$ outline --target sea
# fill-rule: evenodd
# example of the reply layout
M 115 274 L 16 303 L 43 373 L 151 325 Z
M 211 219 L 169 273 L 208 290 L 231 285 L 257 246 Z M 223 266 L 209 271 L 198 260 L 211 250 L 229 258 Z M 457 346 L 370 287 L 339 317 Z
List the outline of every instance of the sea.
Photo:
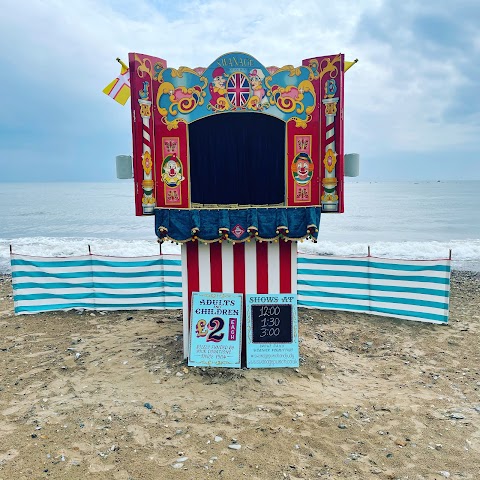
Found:
M 452 258 L 452 268 L 480 272 L 480 181 L 369 182 L 363 181 L 346 181 L 345 186 L 345 212 L 341 214 L 322 214 L 317 244 L 307 241 L 299 244 L 299 251 L 322 255 L 365 256 L 368 252 L 375 257 L 406 259 L 427 259 Z M 0 273 L 10 273 L 10 252 L 34 256 L 64 256 L 85 255 L 90 250 L 97 255 L 132 256 L 158 255 L 161 249 L 156 240 L 153 217 L 136 217 L 134 211 L 134 189 L 132 180 L 107 183 L 0 183 Z M 180 253 L 180 245 L 170 243 L 162 246 L 163 253 Z

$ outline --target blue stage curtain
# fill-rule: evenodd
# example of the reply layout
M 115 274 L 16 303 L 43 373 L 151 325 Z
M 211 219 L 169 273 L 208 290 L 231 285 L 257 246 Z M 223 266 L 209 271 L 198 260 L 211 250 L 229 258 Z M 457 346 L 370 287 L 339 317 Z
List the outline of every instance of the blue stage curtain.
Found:
M 258 231 L 258 238 L 268 240 L 279 238 L 285 238 L 289 240 L 296 240 L 309 237 L 317 238 L 316 228 L 318 229 L 321 211 L 320 207 L 302 207 L 278 208 L 218 209 L 200 209 L 196 210 L 155 208 L 155 226 L 157 236 L 161 239 L 167 239 L 179 242 L 191 241 L 194 235 L 200 241 L 218 241 L 223 233 L 227 233 L 231 240 L 241 242 L 246 240 L 253 234 L 247 230 L 252 227 L 254 234 Z
M 285 122 L 267 114 L 236 112 L 215 115 L 195 121 L 188 126 L 190 158 L 191 198 L 192 203 L 209 204 L 269 205 L 285 203 Z

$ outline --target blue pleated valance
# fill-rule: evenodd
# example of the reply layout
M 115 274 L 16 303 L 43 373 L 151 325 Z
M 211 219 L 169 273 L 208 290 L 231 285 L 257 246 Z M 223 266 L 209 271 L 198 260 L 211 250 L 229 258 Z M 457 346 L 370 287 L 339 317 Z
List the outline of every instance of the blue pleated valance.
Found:
M 321 207 L 281 207 L 277 208 L 214 209 L 175 209 L 155 208 L 155 229 L 160 241 L 168 240 L 180 243 L 191 241 L 199 241 L 209 243 L 224 240 L 232 242 L 244 242 L 253 239 L 264 241 L 273 241 L 277 240 L 296 241 L 308 238 L 317 239 Z

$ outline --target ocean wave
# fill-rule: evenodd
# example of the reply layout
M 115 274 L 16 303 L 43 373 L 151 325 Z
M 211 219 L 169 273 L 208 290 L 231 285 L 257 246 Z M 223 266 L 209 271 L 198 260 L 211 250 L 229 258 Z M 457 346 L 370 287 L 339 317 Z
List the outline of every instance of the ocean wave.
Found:
M 448 258 L 450 250 L 452 251 L 452 265 L 454 269 L 480 271 L 480 239 L 469 239 L 471 240 L 433 241 L 422 242 L 418 241 L 390 242 L 384 241 L 367 243 L 361 242 L 336 242 L 322 241 L 315 243 L 307 241 L 298 244 L 298 252 L 322 255 L 353 256 L 366 256 L 370 245 L 370 254 L 375 257 L 405 259 L 441 259 Z M 27 237 L 12 239 L 0 239 L 0 273 L 10 273 L 10 244 L 14 253 L 33 256 L 62 257 L 85 255 L 89 253 L 89 245 L 92 252 L 99 255 L 130 257 L 156 255 L 160 254 L 160 247 L 156 240 L 135 240 L 113 239 L 57 237 Z M 172 243 L 162 244 L 162 252 L 170 254 L 180 254 L 180 246 Z

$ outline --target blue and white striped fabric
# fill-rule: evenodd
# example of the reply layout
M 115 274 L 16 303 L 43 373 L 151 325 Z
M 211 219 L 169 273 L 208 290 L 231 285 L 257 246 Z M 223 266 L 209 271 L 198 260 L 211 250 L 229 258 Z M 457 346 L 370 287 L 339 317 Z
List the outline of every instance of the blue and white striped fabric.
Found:
M 322 257 L 298 254 L 298 305 L 309 308 L 350 311 L 426 322 L 441 323 L 448 323 L 451 266 L 449 260 L 416 261 L 412 260 L 395 260 L 371 257 L 355 258 L 328 256 Z
M 12 255 L 11 259 L 15 314 L 75 309 L 104 310 L 122 310 L 182 308 L 181 255 L 165 255 L 153 257 L 111 257 L 92 255 L 63 258 Z M 355 258 L 298 254 L 297 277 L 298 305 L 309 308 L 349 311 L 436 323 L 448 323 L 451 266 L 449 260 L 415 261 L 384 259 L 371 257 Z
M 181 260 L 179 255 L 164 255 L 153 257 L 111 257 L 92 255 L 63 258 L 35 257 L 12 254 L 11 259 L 14 306 L 16 314 L 31 313 L 59 310 L 80 309 L 99 310 L 162 309 L 182 307 L 181 269 Z

